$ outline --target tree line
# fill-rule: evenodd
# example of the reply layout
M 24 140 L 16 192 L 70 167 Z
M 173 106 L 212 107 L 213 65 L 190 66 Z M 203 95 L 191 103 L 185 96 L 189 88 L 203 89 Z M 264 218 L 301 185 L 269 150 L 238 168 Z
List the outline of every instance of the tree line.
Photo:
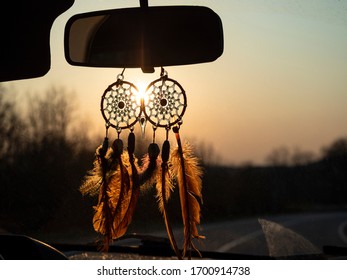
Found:
M 38 229 L 46 224 L 58 214 L 63 209 L 67 209 L 71 212 L 75 206 L 79 212 L 78 208 L 80 197 L 77 187 L 91 160 L 90 156 L 91 152 L 88 146 L 89 141 L 84 133 L 77 133 L 72 137 L 71 132 L 75 129 L 72 117 L 73 111 L 70 100 L 73 94 L 61 89 L 52 87 L 42 96 L 29 97 L 26 109 L 19 108 L 13 99 L 9 98 L 9 91 L 5 88 L 0 86 L 0 193 L 0 228 L 13 232 Z

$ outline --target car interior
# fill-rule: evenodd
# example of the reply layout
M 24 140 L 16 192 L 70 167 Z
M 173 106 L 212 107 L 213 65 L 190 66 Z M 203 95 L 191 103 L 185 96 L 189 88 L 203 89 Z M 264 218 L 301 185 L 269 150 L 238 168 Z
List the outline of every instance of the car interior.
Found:
M 87 2 L 74 0 L 4 1 L 0 21 L 0 198 L 0 260 L 165 259 L 271 260 L 278 259 L 347 259 L 347 160 L 346 115 L 342 112 L 345 105 L 347 57 L 344 49 L 347 45 L 347 4 L 343 1 L 302 3 L 298 1 L 232 1 L 228 4 L 214 1 L 147 1 L 110 1 L 99 9 Z M 80 91 L 83 107 L 91 106 L 99 117 L 97 127 L 89 138 L 90 116 L 69 109 L 77 102 L 69 95 L 59 94 L 65 90 L 54 88 L 47 95 L 29 94 L 41 80 L 59 67 L 71 67 L 71 72 L 62 73 L 59 79 L 72 86 L 83 83 L 85 88 L 99 85 L 99 98 Z M 237 163 L 221 159 L 243 149 L 259 157 L 260 146 L 271 146 L 269 139 L 294 138 L 296 142 L 306 141 L 306 149 L 330 141 L 315 155 L 295 147 L 291 150 L 282 146 L 272 151 L 262 164 L 241 160 Z M 204 142 L 193 145 L 186 144 L 185 137 L 195 140 L 207 136 L 216 138 L 216 147 Z M 53 56 L 52 47 L 58 29 L 62 53 Z M 336 89 L 320 95 L 318 88 L 325 80 Z M 132 78 L 135 70 L 138 77 L 156 77 L 144 86 Z M 68 131 L 69 121 L 77 115 L 85 120 Z M 240 90 L 220 93 L 223 84 L 231 87 L 231 83 Z M 231 59 L 234 68 L 219 67 L 226 58 Z M 11 92 L 15 88 L 20 92 L 28 91 L 27 100 Z M 256 126 L 250 133 L 244 123 Z M 87 74 L 88 68 L 101 75 Z M 197 116 L 202 122 L 188 122 Z M 307 29 L 323 33 L 303 33 Z M 243 132 L 244 140 L 234 135 Z M 72 11 L 66 21 L 63 14 Z M 235 9 L 223 10 L 224 4 Z M 316 93 L 310 88 L 317 84 Z M 223 71 L 222 79 L 215 79 Z M 332 141 L 338 133 L 342 137 Z M 208 77 L 200 75 L 204 70 Z

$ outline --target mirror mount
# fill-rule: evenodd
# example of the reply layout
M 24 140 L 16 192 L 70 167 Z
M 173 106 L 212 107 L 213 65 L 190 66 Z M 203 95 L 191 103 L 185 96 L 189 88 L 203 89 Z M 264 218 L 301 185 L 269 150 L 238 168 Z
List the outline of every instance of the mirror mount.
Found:
M 149 67 L 142 66 L 141 69 L 143 73 L 154 73 L 155 71 L 154 67 L 149 66 Z M 146 9 L 149 7 L 148 0 L 140 0 L 140 5 L 141 9 L 145 10 Z
M 143 66 L 142 65 L 141 69 L 143 73 L 154 73 L 155 71 L 154 67 L 150 66 L 147 67 Z M 146 9 L 150 6 L 149 5 L 148 0 L 140 0 L 140 5 L 141 9 L 145 10 Z
M 140 0 L 140 7 L 144 9 L 149 7 L 148 2 L 148 0 Z

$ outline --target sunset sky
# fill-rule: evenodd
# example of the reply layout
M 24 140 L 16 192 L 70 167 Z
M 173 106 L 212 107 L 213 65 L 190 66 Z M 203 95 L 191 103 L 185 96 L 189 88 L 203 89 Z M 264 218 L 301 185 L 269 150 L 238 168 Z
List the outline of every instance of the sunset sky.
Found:
M 339 137 L 347 137 L 347 0 L 313 0 L 295 1 L 273 0 L 163 1 L 149 0 L 149 6 L 182 4 L 208 6 L 222 18 L 225 42 L 223 55 L 215 62 L 202 64 L 166 68 L 170 77 L 178 81 L 187 92 L 188 105 L 181 131 L 183 138 L 193 138 L 212 145 L 225 163 L 241 163 L 249 161 L 261 164 L 268 153 L 279 146 L 318 153 L 321 147 L 329 144 Z M 41 78 L 5 83 L 16 89 L 19 98 L 30 92 L 41 92 L 53 85 L 62 86 L 69 90 L 76 92 L 81 116 L 89 123 L 85 130 L 100 131 L 100 140 L 104 136 L 103 131 L 104 124 L 99 107 L 101 95 L 107 86 L 115 81 L 122 69 L 114 69 L 86 68 L 71 66 L 65 61 L 63 49 L 63 36 L 65 22 L 74 14 L 92 10 L 138 6 L 140 1 L 108 0 L 75 0 L 74 6 L 56 20 L 51 30 L 52 60 L 51 71 L 45 76 Z M 125 79 L 137 85 L 145 85 L 158 78 L 160 73 L 158 68 L 154 74 L 143 74 L 140 69 L 127 69 L 125 73 Z

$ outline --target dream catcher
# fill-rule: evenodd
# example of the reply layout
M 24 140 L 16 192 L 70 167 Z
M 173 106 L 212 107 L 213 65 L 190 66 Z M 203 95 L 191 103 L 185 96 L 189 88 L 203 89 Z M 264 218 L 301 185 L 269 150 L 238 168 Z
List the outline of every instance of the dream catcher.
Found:
M 169 78 L 167 73 L 162 67 L 160 77 L 148 85 L 145 96 L 138 100 L 138 90 L 135 85 L 124 80 L 124 71 L 117 77 L 117 81 L 106 88 L 101 99 L 101 111 L 106 127 L 106 134 L 103 144 L 96 149 L 94 167 L 87 175 L 80 189 L 82 193 L 98 197 L 98 202 L 94 209 L 93 225 L 95 230 L 103 236 L 103 249 L 107 251 L 110 242 L 124 235 L 132 219 L 141 190 L 152 186 L 156 188 L 158 207 L 163 216 L 170 243 L 178 258 L 190 257 L 193 250 L 200 254 L 194 245 L 193 240 L 203 238 L 198 232 L 197 226 L 200 222 L 200 205 L 202 201 L 201 182 L 202 172 L 197 159 L 193 154 L 191 147 L 187 144 L 183 146 L 180 137 L 180 128 L 183 122 L 182 118 L 187 106 L 187 101 L 185 91 L 177 81 Z M 178 247 L 169 220 L 167 209 L 167 204 L 174 189 L 178 189 L 179 193 L 184 231 L 184 242 L 182 252 Z M 143 157 L 141 166 L 134 155 L 135 147 L 134 124 L 139 123 L 143 130 L 147 121 L 152 125 L 153 133 L 153 141 L 149 145 L 147 154 Z M 166 135 L 161 150 L 156 142 L 156 133 L 158 129 L 165 129 Z M 108 138 L 108 131 L 111 127 L 115 129 L 118 136 L 110 146 Z M 170 131 L 174 132 L 178 147 L 172 149 L 169 140 Z M 128 129 L 127 147 L 125 149 L 121 136 Z

